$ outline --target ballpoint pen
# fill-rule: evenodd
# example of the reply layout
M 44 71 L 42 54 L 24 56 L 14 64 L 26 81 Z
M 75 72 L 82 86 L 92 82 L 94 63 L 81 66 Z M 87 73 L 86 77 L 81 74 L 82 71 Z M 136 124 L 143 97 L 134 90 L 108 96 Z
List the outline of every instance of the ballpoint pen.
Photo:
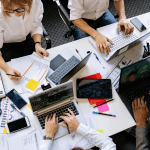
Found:
M 69 135 L 70 133 L 70 131 L 67 123 L 64 121 L 65 124 L 67 128 Z M 64 113 L 62 113 L 63 115 L 64 117 Z
M 94 54 L 96 58 L 102 66 L 104 69 L 106 68 L 102 65 L 102 64 L 99 59 L 95 53 L 92 54 Z
M 78 50 L 76 48 L 76 51 L 79 55 L 81 58 L 82 59 L 83 59 L 80 54 Z
M 5 74 L 11 76 L 19 77 L 21 76 L 9 74 Z
M 93 111 L 94 114 L 97 114 L 109 116 L 116 117 L 116 115 L 108 114 L 96 112 Z
M 110 99 L 105 102 L 95 106 L 93 108 L 100 106 L 109 102 L 115 99 Z

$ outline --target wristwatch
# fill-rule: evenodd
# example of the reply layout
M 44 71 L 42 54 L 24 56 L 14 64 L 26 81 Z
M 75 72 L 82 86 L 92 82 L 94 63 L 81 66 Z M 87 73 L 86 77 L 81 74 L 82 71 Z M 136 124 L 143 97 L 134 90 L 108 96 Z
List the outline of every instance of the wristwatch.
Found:
M 53 142 L 53 138 L 49 137 L 45 135 L 43 138 L 45 140 L 52 140 Z
M 35 45 L 38 43 L 41 45 L 41 42 L 38 42 L 39 41 L 35 42 Z

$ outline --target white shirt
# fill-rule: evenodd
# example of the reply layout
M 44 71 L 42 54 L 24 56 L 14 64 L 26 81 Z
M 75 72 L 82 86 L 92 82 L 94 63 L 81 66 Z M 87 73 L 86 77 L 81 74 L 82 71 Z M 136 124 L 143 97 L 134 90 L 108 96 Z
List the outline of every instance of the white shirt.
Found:
M 94 20 L 95 20 L 102 16 L 107 10 L 109 6 L 109 0 L 69 0 L 68 7 L 70 10 L 70 20 L 75 20 L 81 18 L 89 19 Z M 113 1 L 117 1 L 119 0 L 115 0 Z
M 97 131 L 96 130 L 84 125 L 85 124 L 80 123 L 79 128 L 78 126 L 77 132 L 87 139 L 95 146 L 99 148 L 101 149 L 99 150 L 116 150 L 116 146 L 110 137 L 107 136 Z M 52 142 L 51 140 L 45 140 L 44 142 L 44 146 L 45 146 L 43 150 L 51 150 Z
M 43 5 L 41 1 L 42 0 L 33 0 L 32 8 L 31 9 L 30 14 L 26 13 L 24 18 L 24 20 L 22 16 L 18 17 L 17 17 L 13 14 L 12 13 L 11 17 L 4 17 L 1 6 L 1 2 L 0 5 L 0 48 L 4 47 L 3 46 L 3 43 L 10 43 L 17 42 L 21 42 L 27 39 L 26 38 L 26 37 L 30 32 L 32 37 L 35 34 L 39 34 L 43 35 L 43 32 L 42 25 L 41 21 L 43 17 Z

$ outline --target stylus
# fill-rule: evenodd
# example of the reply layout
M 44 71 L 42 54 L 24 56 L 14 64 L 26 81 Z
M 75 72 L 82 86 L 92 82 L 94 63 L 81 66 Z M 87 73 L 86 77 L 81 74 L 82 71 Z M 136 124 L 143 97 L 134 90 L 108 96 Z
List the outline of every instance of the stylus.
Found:
M 110 99 L 105 102 L 95 106 L 93 108 L 100 106 L 113 100 L 115 99 Z
M 81 58 L 82 59 L 83 59 L 80 54 L 78 50 L 76 48 L 76 51 L 79 55 Z
M 108 114 L 96 112 L 93 111 L 94 114 L 99 114 L 109 116 L 116 117 L 116 115 Z
M 12 104 L 9 105 L 13 106 L 11 107 L 17 110 L 23 117 L 26 117 L 25 114 L 18 109 Z
M 106 68 L 102 65 L 102 64 L 99 59 L 95 53 L 92 54 L 94 54 L 96 58 L 102 66 L 104 69 Z

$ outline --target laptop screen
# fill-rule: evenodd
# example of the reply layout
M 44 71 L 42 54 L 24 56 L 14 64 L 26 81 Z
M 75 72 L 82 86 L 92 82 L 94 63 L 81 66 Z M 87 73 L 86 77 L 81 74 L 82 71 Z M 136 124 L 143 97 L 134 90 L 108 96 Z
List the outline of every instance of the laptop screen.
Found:
M 133 64 L 131 64 L 131 65 L 121 69 L 120 79 L 119 86 L 119 93 L 122 90 L 124 90 L 132 87 L 141 83 L 145 81 L 147 81 L 147 79 L 150 79 L 150 57 L 149 57 L 145 59 L 144 59 Z
M 29 98 L 32 108 L 33 111 L 36 111 L 47 107 L 55 104 L 65 100 L 66 99 L 70 98 L 74 96 L 73 93 L 73 83 L 71 82 L 69 82 L 63 85 L 58 86 L 57 88 L 53 88 L 45 92 L 43 92 L 35 96 Z

